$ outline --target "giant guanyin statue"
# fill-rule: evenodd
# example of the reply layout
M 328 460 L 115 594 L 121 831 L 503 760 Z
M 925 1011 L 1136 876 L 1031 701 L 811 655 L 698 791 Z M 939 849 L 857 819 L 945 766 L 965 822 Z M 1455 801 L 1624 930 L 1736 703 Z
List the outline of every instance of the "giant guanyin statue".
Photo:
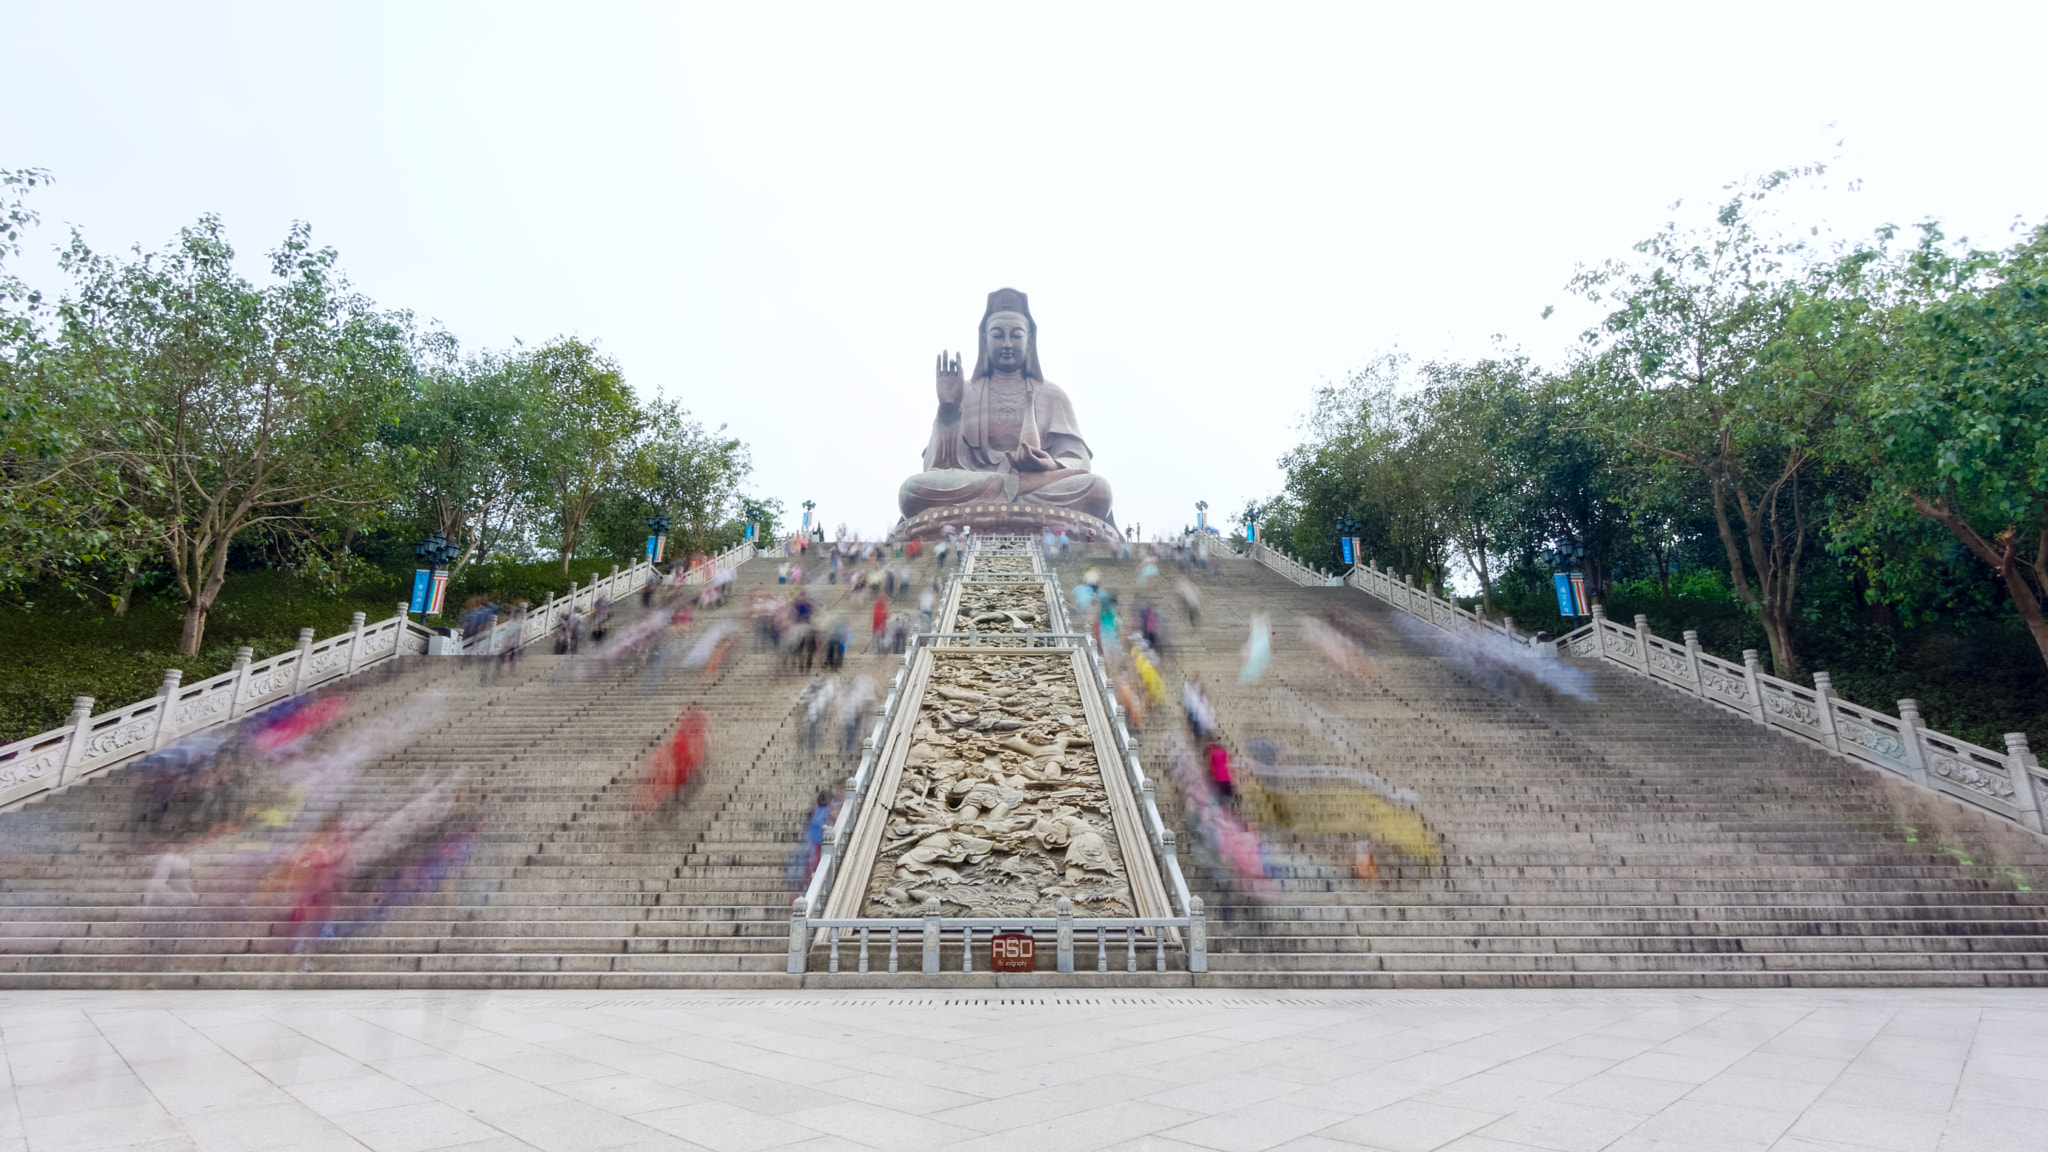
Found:
M 973 375 L 963 379 L 960 356 L 939 353 L 936 383 L 938 410 L 923 458 L 924 470 L 903 482 L 898 497 L 904 519 L 896 531 L 900 537 L 938 536 L 943 525 L 968 526 L 979 532 L 1065 531 L 1080 539 L 1119 536 L 1112 514 L 1110 485 L 1091 470 L 1092 458 L 1065 392 L 1041 375 L 1036 344 L 1037 330 L 1024 293 L 1006 287 L 990 293 L 978 336 L 979 350 Z

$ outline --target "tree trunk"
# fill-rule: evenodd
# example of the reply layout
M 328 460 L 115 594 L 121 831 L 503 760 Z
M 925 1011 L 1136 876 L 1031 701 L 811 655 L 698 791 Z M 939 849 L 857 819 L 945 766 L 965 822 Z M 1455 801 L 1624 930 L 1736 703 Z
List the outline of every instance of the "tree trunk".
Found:
M 113 614 L 117 617 L 125 616 L 132 602 L 133 591 L 138 580 L 139 571 L 137 566 L 129 565 L 126 570 L 120 589 L 114 601 Z
M 2048 662 L 2048 619 L 2044 619 L 2042 602 L 2021 570 L 2017 526 L 2009 527 L 1997 537 L 1995 546 L 1951 508 L 1945 498 L 1932 502 L 1915 497 L 1914 508 L 1923 515 L 1944 525 L 1967 548 L 1997 572 L 2042 654 L 2044 662 Z M 2048 532 L 2044 532 L 2036 549 L 2048 553 Z M 2038 553 L 2033 564 L 2038 565 L 2047 557 Z
M 1477 574 L 1482 588 L 1482 615 L 1487 618 L 1492 618 L 1494 611 L 1485 545 L 1483 537 L 1475 537 L 1475 550 L 1477 557 Z
M 1764 607 L 1759 614 L 1759 619 L 1765 631 L 1772 662 L 1772 675 L 1789 680 L 1797 676 L 1799 670 L 1792 630 L 1787 619 L 1789 611 L 1773 604 Z
M 195 595 L 189 598 L 181 630 L 179 651 L 182 656 L 199 656 L 205 630 L 207 616 L 224 583 L 227 549 L 221 548 L 217 553 Z

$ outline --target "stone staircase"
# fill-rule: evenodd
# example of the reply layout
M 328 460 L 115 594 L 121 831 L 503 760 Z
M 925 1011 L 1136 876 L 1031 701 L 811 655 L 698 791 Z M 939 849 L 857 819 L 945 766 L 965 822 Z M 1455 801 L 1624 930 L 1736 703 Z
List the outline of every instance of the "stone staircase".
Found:
M 1475 667 L 1427 626 L 1349 588 L 1303 588 L 1246 559 L 1222 558 L 1204 581 L 1201 627 L 1192 629 L 1175 608 L 1163 672 L 1172 693 L 1188 672 L 1203 677 L 1240 770 L 1249 739 L 1276 740 L 1282 764 L 1362 767 L 1420 795 L 1418 808 L 1443 849 L 1437 862 L 1381 858 L 1377 879 L 1354 876 L 1349 839 L 1263 828 L 1273 885 L 1252 896 L 1183 854 L 1212 922 L 1209 983 L 1254 987 L 1996 986 L 2048 984 L 2048 843 L 1964 806 L 1808 748 L 1616 668 L 1584 667 L 1589 700 Z M 1371 645 L 1376 674 L 1365 682 L 1342 673 L 1302 641 L 1298 617 L 1338 613 Z M 1274 660 L 1258 685 L 1236 684 L 1251 612 L 1263 610 L 1272 615 Z M 1183 732 L 1177 698 L 1152 716 L 1143 742 L 1149 774 L 1165 776 L 1165 734 Z M 1075 559 L 1061 566 L 1067 588 L 1091 565 L 1129 604 L 1138 563 Z M 1180 794 L 1162 781 L 1161 804 L 1181 821 Z M 1171 603 L 1171 588 L 1154 582 L 1152 598 Z
M 1511 987 L 2048 984 L 2048 843 L 1950 801 L 1828 756 L 1614 668 L 1586 667 L 1589 700 L 1475 670 L 1425 627 L 1350 589 L 1301 588 L 1246 560 L 1220 558 L 1206 579 L 1200 628 L 1174 611 L 1164 670 L 1170 691 L 1191 671 L 1208 683 L 1238 763 L 1250 738 L 1275 740 L 1283 763 L 1362 767 L 1414 792 L 1442 853 L 1434 862 L 1382 857 L 1377 879 L 1354 877 L 1347 839 L 1263 828 L 1274 873 L 1269 891 L 1246 893 L 1184 851 L 1181 860 L 1209 908 L 1212 972 L 1194 983 L 1247 987 Z M 854 759 L 805 753 L 795 701 L 804 681 L 744 636 L 716 677 L 598 650 L 573 657 L 530 654 L 514 670 L 471 659 L 422 658 L 346 682 L 349 711 L 300 763 L 330 769 L 256 795 L 260 818 L 214 839 L 166 831 L 190 812 L 150 817 L 143 774 L 129 767 L 0 816 L 0 988 L 691 988 L 935 982 L 924 976 L 786 976 L 787 866 L 817 789 L 850 774 Z M 302 913 L 291 870 L 326 814 L 383 828 L 433 794 L 454 797 L 375 867 L 362 867 L 330 907 Z M 710 715 L 711 758 L 684 802 L 645 812 L 636 803 L 645 757 L 693 702 Z M 1374 677 L 1346 677 L 1303 644 L 1295 618 L 1336 612 L 1373 646 Z M 1176 702 L 1155 713 L 1142 740 L 1163 811 L 1185 831 L 1180 795 L 1164 777 L 1166 735 L 1180 729 Z M 1171 601 L 1173 570 L 1145 593 L 1134 588 L 1137 563 L 1076 558 L 1060 566 L 1065 587 L 1094 565 L 1119 594 Z M 1259 685 L 1235 684 L 1250 613 L 1273 614 L 1274 662 Z M 865 612 L 844 603 L 845 586 L 813 585 L 823 618 L 841 610 L 866 637 Z M 750 589 L 774 585 L 777 560 L 742 566 L 728 620 Z M 190 864 L 189 896 L 152 881 L 168 848 Z M 1140 974 L 1088 981 L 1189 984 L 1186 973 Z
M 128 767 L 0 818 L 0 988 L 783 987 L 789 900 L 787 868 L 817 790 L 851 773 L 853 759 L 805 754 L 795 700 L 805 681 L 742 632 L 731 657 L 712 680 L 667 658 L 668 672 L 595 644 L 578 656 L 552 656 L 539 644 L 509 671 L 489 659 L 419 658 L 388 675 L 347 681 L 348 712 L 339 730 L 308 758 L 370 748 L 370 762 L 278 801 L 293 807 L 288 829 L 253 826 L 225 839 L 173 845 L 190 864 L 190 895 L 153 899 L 150 883 L 166 845 L 160 824 L 137 818 L 148 789 Z M 417 844 L 360 873 L 325 914 L 329 931 L 310 942 L 290 876 L 293 846 L 305 843 L 323 812 L 385 816 L 451 781 L 452 811 L 438 815 L 421 839 L 467 846 L 432 877 Z M 681 710 L 694 702 L 709 714 L 710 756 L 683 802 L 644 812 L 636 802 L 646 753 L 669 736 Z M 736 619 L 748 590 L 774 584 L 777 561 L 757 560 L 742 567 L 732 603 L 710 617 Z M 823 586 L 814 592 L 828 607 L 845 589 Z

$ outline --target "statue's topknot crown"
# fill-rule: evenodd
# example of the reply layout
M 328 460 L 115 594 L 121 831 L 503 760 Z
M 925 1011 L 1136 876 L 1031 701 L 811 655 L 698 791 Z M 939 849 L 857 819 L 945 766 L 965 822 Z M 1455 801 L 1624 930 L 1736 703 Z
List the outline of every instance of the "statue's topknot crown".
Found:
M 1028 298 L 1025 293 L 1011 288 L 1001 288 L 989 293 L 986 315 L 1007 311 L 1020 313 L 1029 318 Z

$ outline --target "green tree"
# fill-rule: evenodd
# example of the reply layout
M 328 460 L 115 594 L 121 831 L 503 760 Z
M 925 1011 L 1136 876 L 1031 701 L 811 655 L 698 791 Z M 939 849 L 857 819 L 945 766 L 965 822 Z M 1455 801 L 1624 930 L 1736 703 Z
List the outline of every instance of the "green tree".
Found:
M 117 408 L 77 413 L 92 418 L 61 471 L 96 507 L 109 510 L 167 560 L 186 607 L 178 649 L 187 656 L 200 652 L 207 616 L 226 579 L 230 547 L 256 532 L 307 531 L 317 517 L 336 507 L 385 500 L 388 459 L 378 439 L 415 371 L 410 316 L 378 311 L 339 274 L 334 249 L 313 247 L 308 227 L 298 223 L 270 258 L 275 282 L 261 288 L 238 275 L 218 217 L 205 216 L 162 252 L 121 260 L 95 254 L 76 234 L 62 260 L 76 287 L 62 305 L 64 368 L 123 396 Z
M 1817 364 L 1801 354 L 1801 333 L 1790 323 L 1798 299 L 1787 263 L 1803 259 L 1805 242 L 1767 237 L 1752 220 L 1755 203 L 1814 169 L 1774 172 L 1725 202 L 1710 228 L 1683 231 L 1674 223 L 1637 246 L 1640 263 L 1611 262 L 1576 276 L 1573 287 L 1589 299 L 1615 305 L 1600 327 L 1586 336 L 1599 354 L 1586 366 L 1595 395 L 1593 419 L 1626 447 L 1699 478 L 1708 496 L 1737 596 L 1758 612 L 1778 675 L 1792 677 L 1799 667 L 1794 628 L 1800 570 L 1813 525 L 1802 488 L 1818 460 L 1820 439 L 1832 423 L 1837 393 L 1807 377 Z
M 534 398 L 518 365 L 508 357 L 488 353 L 457 362 L 450 355 L 422 374 L 418 391 L 406 407 L 390 439 L 407 452 L 412 466 L 407 489 L 413 496 L 413 516 L 461 548 L 451 568 L 451 582 L 476 558 L 489 555 L 517 527 L 528 480 L 528 436 L 541 425 L 547 414 L 529 410 Z
M 528 395 L 519 426 L 528 464 L 525 487 L 537 504 L 550 510 L 564 574 L 568 573 L 593 511 L 631 475 L 637 438 L 648 421 L 617 363 L 580 339 L 563 337 L 518 358 L 514 374 Z
M 2048 227 L 2039 227 L 2004 253 L 1947 254 L 1938 229 L 1929 226 L 1919 247 L 1897 270 L 1909 291 L 1892 335 L 1893 357 L 1857 400 L 1873 434 L 1874 496 L 1881 507 L 1907 508 L 1946 529 L 1965 549 L 1995 573 L 2048 661 L 2048 626 L 2041 603 L 2048 592 Z

